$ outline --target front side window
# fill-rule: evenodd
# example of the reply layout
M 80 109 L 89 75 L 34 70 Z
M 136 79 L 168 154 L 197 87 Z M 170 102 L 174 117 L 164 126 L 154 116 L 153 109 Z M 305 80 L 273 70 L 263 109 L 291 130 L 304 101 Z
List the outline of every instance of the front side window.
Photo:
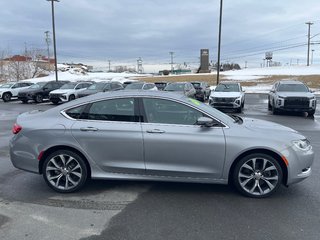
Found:
M 143 101 L 147 122 L 152 123 L 172 124 L 187 125 L 195 125 L 199 117 L 205 116 L 197 110 L 183 104 L 175 102 L 170 100 L 158 99 L 147 98 L 142 100 Z
M 139 121 L 139 118 L 135 116 L 134 107 L 134 99 L 132 98 L 126 98 L 122 99 L 118 99 L 106 100 L 92 103 L 88 111 L 84 114 L 84 118 L 86 119 L 93 120 L 114 121 L 131 122 L 135 122 Z

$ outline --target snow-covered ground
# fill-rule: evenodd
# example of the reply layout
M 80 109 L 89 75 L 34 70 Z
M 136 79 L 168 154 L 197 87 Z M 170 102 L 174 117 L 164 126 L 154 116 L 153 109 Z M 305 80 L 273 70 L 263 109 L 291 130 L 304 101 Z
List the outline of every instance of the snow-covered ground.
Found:
M 259 79 L 274 75 L 293 76 L 318 75 L 320 76 L 320 65 L 316 65 L 312 66 L 293 66 L 281 67 L 259 68 L 249 68 L 240 70 L 221 72 L 221 75 L 229 80 L 244 81 L 255 81 L 259 82 Z M 72 69 L 65 72 L 58 72 L 59 80 L 78 81 L 101 81 L 110 80 L 122 82 L 126 81 L 131 78 L 136 78 L 146 76 L 152 76 L 145 74 L 121 73 L 94 72 L 90 72 L 83 74 Z M 263 84 L 259 84 L 258 82 L 256 86 L 242 87 L 248 93 L 268 93 L 273 85 Z M 55 75 L 53 73 L 46 77 L 31 79 L 23 80 L 30 82 L 38 82 L 55 80 Z M 320 95 L 320 88 L 318 89 L 313 89 L 317 95 Z M 193 75 L 192 73 L 187 75 Z

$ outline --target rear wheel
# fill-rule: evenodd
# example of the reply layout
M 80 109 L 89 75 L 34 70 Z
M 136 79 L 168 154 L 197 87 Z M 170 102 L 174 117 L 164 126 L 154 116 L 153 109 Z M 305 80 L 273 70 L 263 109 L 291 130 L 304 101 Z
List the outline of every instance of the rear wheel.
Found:
M 271 111 L 272 110 L 272 106 L 271 105 L 270 100 L 268 100 L 268 110 Z
M 4 93 L 2 97 L 3 101 L 6 102 L 10 101 L 12 96 L 11 93 Z
M 58 192 L 64 193 L 68 193 L 73 192 L 81 188 L 85 183 L 87 179 L 87 173 L 88 171 L 84 159 L 74 152 L 67 150 L 58 150 L 47 157 L 44 161 L 42 172 L 43 172 L 43 176 L 47 184 L 54 190 Z
M 262 198 L 267 197 L 274 193 L 280 186 L 282 182 L 283 175 L 281 167 L 277 161 L 272 157 L 268 155 L 264 154 L 250 154 L 239 161 L 236 165 L 234 169 L 233 176 L 233 182 L 238 191 L 244 195 L 249 197 L 258 198 Z
M 59 100 L 52 100 L 50 101 L 54 104 L 58 104 L 59 102 Z
M 21 99 L 22 103 L 27 104 L 28 102 L 28 100 L 27 99 L 23 99 L 22 101 Z
M 273 101 L 272 110 L 272 114 L 274 115 L 276 115 L 280 112 L 275 108 L 275 104 Z

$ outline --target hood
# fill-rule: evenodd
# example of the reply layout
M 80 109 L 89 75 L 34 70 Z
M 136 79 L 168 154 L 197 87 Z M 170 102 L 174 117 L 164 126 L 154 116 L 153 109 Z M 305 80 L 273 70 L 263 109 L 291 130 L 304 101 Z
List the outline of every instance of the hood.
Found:
M 12 89 L 10 88 L 0 88 L 0 92 L 10 91 Z
M 211 95 L 209 96 L 214 97 L 229 98 L 237 98 L 241 96 L 241 93 L 239 92 L 211 92 Z
M 286 97 L 306 97 L 310 98 L 314 97 L 314 94 L 310 92 L 278 92 L 278 94 L 277 92 L 278 96 L 285 98 Z
M 56 89 L 58 90 L 54 90 L 49 93 L 56 94 L 60 94 L 71 93 L 69 92 L 73 91 L 73 89 Z
M 299 138 L 306 138 L 300 134 L 300 133 L 293 129 L 282 125 L 280 124 L 268 121 L 250 118 L 243 118 L 243 123 L 246 128 L 253 131 L 262 131 L 266 133 L 266 135 L 278 134 L 282 132 L 286 134 L 290 133 L 293 134 L 300 135 Z
M 42 88 L 38 88 L 34 89 L 27 88 L 27 89 L 20 90 L 19 93 L 35 93 L 43 91 L 42 90 Z

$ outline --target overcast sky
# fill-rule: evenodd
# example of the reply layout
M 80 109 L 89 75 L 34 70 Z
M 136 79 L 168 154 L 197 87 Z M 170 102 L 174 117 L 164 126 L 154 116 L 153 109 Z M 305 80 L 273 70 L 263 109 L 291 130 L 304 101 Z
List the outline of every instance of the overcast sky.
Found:
M 198 63 L 201 48 L 210 48 L 210 60 L 216 61 L 217 55 L 219 8 L 220 0 L 91 0 L 60 0 L 55 6 L 58 61 L 81 61 L 85 62 L 94 61 L 131 62 L 135 64 L 137 58 L 142 57 L 144 63 L 170 63 L 170 51 L 175 52 L 175 62 Z M 238 62 L 243 65 L 246 60 L 249 66 L 260 65 L 266 51 L 274 51 L 274 60 L 285 63 L 306 63 L 307 45 L 299 46 L 307 43 L 307 26 L 305 22 L 310 21 L 315 22 L 310 31 L 312 36 L 320 33 L 320 5 L 319 0 L 281 0 L 277 1 L 263 0 L 224 0 L 222 42 L 222 53 L 221 57 L 223 61 Z M 48 30 L 52 33 L 51 12 L 51 4 L 45 0 L 0 0 L 0 50 L 9 50 L 13 54 L 22 53 L 25 47 L 46 49 L 45 36 L 44 32 Z M 314 51 L 314 62 L 320 63 L 320 45 L 311 45 Z M 311 39 L 315 42 L 320 42 L 320 35 Z

